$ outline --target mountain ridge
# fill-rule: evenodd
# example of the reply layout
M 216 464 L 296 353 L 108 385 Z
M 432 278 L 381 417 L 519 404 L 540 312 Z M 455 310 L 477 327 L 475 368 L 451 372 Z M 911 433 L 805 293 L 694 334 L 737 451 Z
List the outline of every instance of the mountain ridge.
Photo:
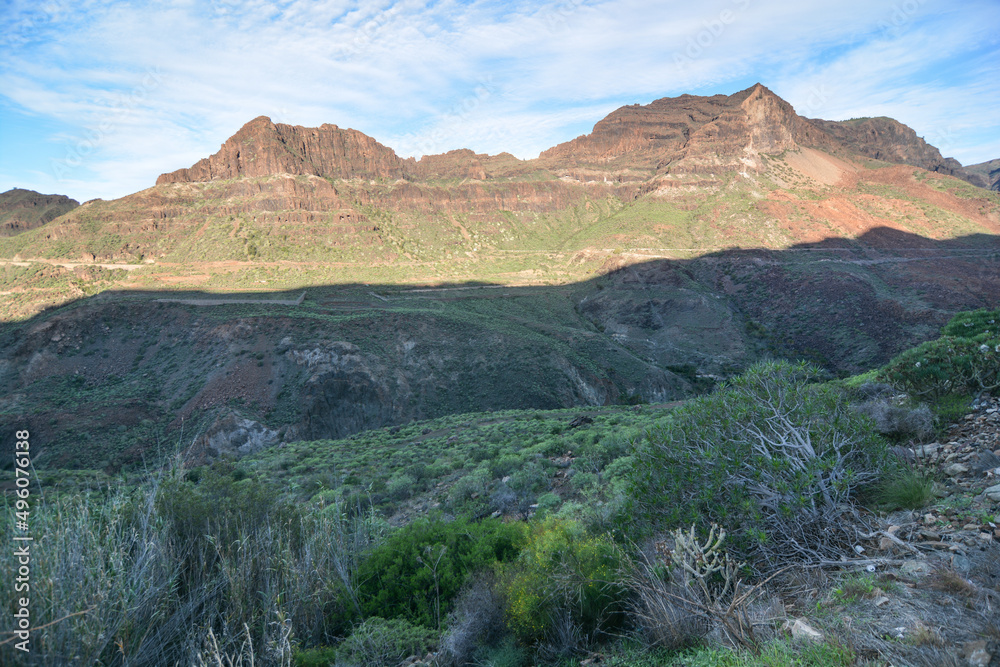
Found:
M 967 172 L 957 160 L 945 157 L 908 127 L 890 118 L 870 118 L 835 121 L 803 118 L 787 102 L 759 83 L 731 95 L 665 97 L 644 105 L 631 105 L 619 108 L 595 124 L 592 132 L 542 151 L 537 159 L 520 160 L 506 153 L 492 156 L 461 149 L 415 159 L 399 157 L 394 150 L 359 131 L 326 124 L 316 128 L 278 124 L 263 116 L 253 119 L 222 144 L 219 151 L 189 167 L 162 174 L 155 183 L 198 182 L 285 173 L 339 179 L 403 179 L 415 181 L 445 178 L 469 178 L 481 181 L 537 168 L 562 176 L 576 176 L 582 167 L 611 172 L 621 178 L 644 180 L 666 174 L 715 174 L 749 167 L 759 171 L 757 155 L 777 153 L 802 147 L 848 151 L 859 155 L 955 176 L 981 187 L 991 186 L 979 173 Z
M 11 236 L 41 226 L 79 206 L 79 202 L 66 196 L 57 194 L 47 195 L 31 190 L 16 188 L 0 194 L 0 236 Z

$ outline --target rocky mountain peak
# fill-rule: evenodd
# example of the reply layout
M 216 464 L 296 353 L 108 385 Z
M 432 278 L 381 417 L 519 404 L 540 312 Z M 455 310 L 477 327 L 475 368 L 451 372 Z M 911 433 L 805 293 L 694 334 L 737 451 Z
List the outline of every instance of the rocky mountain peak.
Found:
M 746 97 L 740 104 L 740 108 L 746 115 L 750 149 L 764 153 L 775 153 L 797 147 L 795 134 L 802 134 L 799 124 L 801 120 L 795 113 L 791 105 L 762 85 L 758 83 L 746 92 Z
M 830 140 L 796 114 L 792 106 L 758 82 L 753 86 L 729 96 L 721 95 L 706 97 L 687 95 L 659 99 L 647 105 L 632 105 L 620 108 L 595 125 L 593 132 L 543 152 L 541 158 L 563 167 L 580 162 L 670 172 L 714 172 L 746 167 L 740 160 L 748 154 L 773 153 L 796 148 L 799 144 L 826 145 Z
M 157 180 L 157 184 L 204 181 L 244 177 L 260 177 L 283 173 L 344 179 L 399 178 L 406 174 L 406 162 L 397 156 L 394 151 L 361 132 L 328 124 L 313 128 L 274 123 L 267 116 L 260 116 L 247 123 L 223 144 L 217 153 L 196 163 L 192 167 L 161 175 Z
M 765 162 L 759 157 L 804 147 L 859 155 L 953 175 L 985 188 L 998 180 L 985 167 L 973 174 L 926 142 L 907 126 L 890 118 L 866 118 L 843 121 L 809 120 L 798 115 L 791 105 L 761 83 L 731 95 L 697 96 L 687 94 L 619 108 L 594 125 L 592 132 L 542 152 L 538 160 L 522 161 L 507 154 L 490 156 L 463 149 L 417 159 L 401 159 L 391 148 L 356 130 L 325 124 L 316 129 L 275 123 L 264 115 L 249 121 L 220 147 L 220 151 L 188 168 L 161 175 L 156 184 L 270 176 L 283 173 L 336 179 L 479 180 L 515 176 L 537 168 L 584 181 L 640 182 L 655 177 L 706 177 L 713 182 L 722 173 L 762 171 Z

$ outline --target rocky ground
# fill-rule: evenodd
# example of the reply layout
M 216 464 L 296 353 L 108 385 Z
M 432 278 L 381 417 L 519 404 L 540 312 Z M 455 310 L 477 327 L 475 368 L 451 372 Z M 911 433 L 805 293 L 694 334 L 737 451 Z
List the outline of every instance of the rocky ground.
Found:
M 876 523 L 869 542 L 859 546 L 859 559 L 835 573 L 802 574 L 798 594 L 788 609 L 789 615 L 802 614 L 803 621 L 850 645 L 860 658 L 881 665 L 939 665 L 1000 666 L 1000 444 L 1000 399 L 986 396 L 973 401 L 970 412 L 948 429 L 940 441 L 909 448 L 912 464 L 935 476 L 935 500 L 922 510 L 893 513 Z
M 1000 517 L 1000 398 L 984 397 L 973 402 L 971 412 L 952 426 L 941 441 L 911 448 L 916 464 L 933 473 L 941 482 L 935 492 L 941 500 L 915 520 L 901 527 L 897 533 L 913 540 L 918 547 L 942 550 L 961 555 L 1000 540 L 1000 528 L 996 522 Z

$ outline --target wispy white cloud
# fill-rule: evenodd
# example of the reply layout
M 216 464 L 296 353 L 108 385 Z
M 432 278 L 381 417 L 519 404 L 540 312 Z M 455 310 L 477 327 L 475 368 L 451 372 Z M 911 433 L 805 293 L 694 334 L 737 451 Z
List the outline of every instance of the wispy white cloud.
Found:
M 730 93 L 759 80 L 790 101 L 803 114 L 834 119 L 860 115 L 888 115 L 900 119 L 965 163 L 1000 156 L 1000 128 L 994 118 L 1000 97 L 994 66 L 1000 51 L 1000 8 L 991 0 L 969 0 L 957 10 L 943 0 L 847 0 L 837 3 L 803 3 L 799 0 L 719 0 L 703 3 L 632 0 L 558 0 L 551 3 L 441 0 L 328 0 L 174 1 L 52 0 L 47 4 L 10 0 L 1 11 L 10 30 L 0 39 L 0 116 L 58 121 L 59 133 L 37 129 L 37 150 L 0 156 L 0 190 L 19 185 L 85 197 L 116 197 L 151 185 L 159 173 L 186 166 L 211 153 L 245 122 L 263 113 L 280 122 L 315 125 L 327 122 L 364 131 L 406 156 L 466 147 L 482 152 L 508 151 L 524 158 L 579 134 L 617 106 L 683 93 Z

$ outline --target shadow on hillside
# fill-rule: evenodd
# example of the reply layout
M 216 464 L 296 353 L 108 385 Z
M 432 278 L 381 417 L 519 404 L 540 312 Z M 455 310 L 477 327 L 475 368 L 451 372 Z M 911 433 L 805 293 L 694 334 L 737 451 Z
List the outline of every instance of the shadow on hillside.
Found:
M 135 466 L 179 445 L 210 454 L 247 451 L 284 440 L 341 437 L 361 430 L 460 412 L 673 400 L 708 389 L 714 381 L 767 356 L 810 360 L 837 374 L 855 373 L 880 365 L 905 348 L 934 336 L 955 311 L 997 306 L 1000 296 L 1000 237 L 979 235 L 939 242 L 890 229 L 876 229 L 857 239 L 828 239 L 783 250 L 731 249 L 690 259 L 638 261 L 627 254 L 609 255 L 598 277 L 569 285 L 513 287 L 480 282 L 419 287 L 390 285 L 318 285 L 280 293 L 225 295 L 196 292 L 113 292 L 77 300 L 22 322 L 0 324 L 0 412 L 5 462 L 15 429 L 27 428 L 45 444 L 42 465 L 117 468 Z

